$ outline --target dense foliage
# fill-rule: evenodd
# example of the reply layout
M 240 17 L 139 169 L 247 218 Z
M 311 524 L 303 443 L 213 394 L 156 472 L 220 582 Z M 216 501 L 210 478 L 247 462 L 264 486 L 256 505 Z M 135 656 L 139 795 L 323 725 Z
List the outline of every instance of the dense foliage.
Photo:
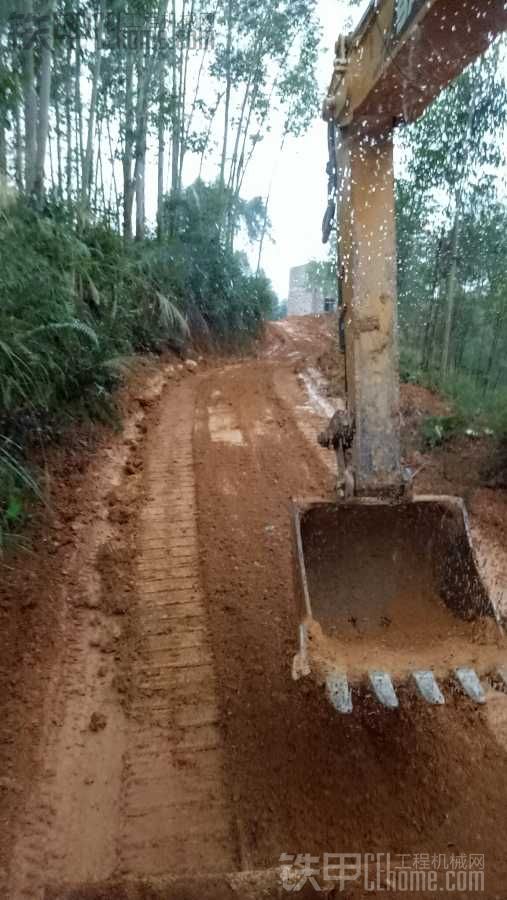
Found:
M 0 216 L 0 436 L 0 501 L 3 505 L 3 526 L 19 511 L 18 489 L 34 482 L 19 462 L 19 445 L 37 436 L 42 427 L 65 416 L 101 415 L 110 411 L 110 395 L 127 358 L 135 352 L 181 347 L 192 327 L 194 339 L 219 342 L 237 348 L 255 335 L 274 307 L 274 295 L 264 274 L 252 275 L 243 256 L 228 248 L 219 232 L 215 212 L 219 189 L 198 183 L 182 193 L 178 203 L 179 228 L 175 237 L 126 243 L 106 222 L 78 228 L 69 208 L 48 205 L 43 214 L 21 200 Z M 249 208 L 242 212 L 251 227 Z
M 0 7 L 0 547 L 2 529 L 21 516 L 21 488 L 36 486 L 23 464 L 22 452 L 30 438 L 51 434 L 61 417 L 103 414 L 125 362 L 133 353 L 180 346 L 189 338 L 238 348 L 257 334 L 264 319 L 272 315 L 277 302 L 261 267 L 262 246 L 269 227 L 267 181 L 264 196 L 245 200 L 245 178 L 260 143 L 269 132 L 278 132 L 281 146 L 287 136 L 301 134 L 317 111 L 315 68 L 319 36 L 313 0 L 257 0 L 256 4 L 225 0 L 211 4 L 197 0 L 7 0 Z M 240 245 L 258 243 L 257 275 L 252 274 Z
M 202 331 L 235 345 L 256 333 L 264 317 L 271 312 L 272 294 L 265 277 L 251 275 L 242 256 L 228 251 L 219 235 L 210 202 L 217 191 L 198 184 L 184 192 L 179 204 L 186 214 L 176 237 L 125 245 L 120 236 L 106 224 L 98 223 L 78 231 L 67 209 L 49 206 L 43 216 L 21 202 L 0 219 L 0 334 L 0 408 L 5 418 L 22 410 L 49 411 L 77 398 L 83 403 L 90 392 L 100 395 L 110 384 L 117 360 L 139 350 L 150 350 L 181 343 L 193 322 L 195 335 Z
M 402 163 L 397 183 L 398 285 L 402 354 L 402 376 L 439 388 L 453 399 L 459 414 L 469 426 L 487 426 L 500 434 L 507 434 L 507 205 L 505 193 L 505 127 L 507 112 L 507 88 L 505 80 L 505 40 L 498 42 L 439 97 L 419 122 L 400 133 Z

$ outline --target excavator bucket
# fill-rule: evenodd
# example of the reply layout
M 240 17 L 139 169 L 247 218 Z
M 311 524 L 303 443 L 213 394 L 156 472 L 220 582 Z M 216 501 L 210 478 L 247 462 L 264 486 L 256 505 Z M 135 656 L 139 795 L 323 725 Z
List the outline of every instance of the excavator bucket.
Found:
M 353 712 L 355 687 L 366 687 L 383 707 L 394 709 L 399 705 L 398 686 L 409 683 L 422 700 L 435 706 L 445 703 L 445 692 L 454 687 L 479 705 L 485 701 L 485 679 L 489 676 L 494 685 L 507 687 L 507 655 L 502 630 L 492 602 L 486 590 L 472 546 L 465 507 L 460 498 L 423 496 L 413 500 L 385 501 L 366 497 L 331 503 L 320 501 L 294 502 L 299 622 L 299 651 L 294 660 L 294 678 L 311 675 L 324 686 L 331 703 L 340 714 Z
M 452 78 L 485 49 L 493 34 L 504 32 L 507 22 L 505 4 L 475 3 L 481 14 L 448 15 L 453 3 L 391 2 L 371 3 L 354 32 L 337 40 L 332 77 L 322 112 L 329 128 L 328 209 L 324 222 L 324 239 L 329 238 L 331 217 L 336 209 L 337 272 L 341 302 L 341 323 L 345 338 L 345 410 L 336 412 L 318 442 L 336 452 L 338 468 L 343 460 L 345 501 L 296 503 L 294 516 L 297 545 L 300 649 L 294 661 L 294 677 L 310 673 L 324 683 L 331 703 L 342 713 L 353 711 L 355 683 L 365 680 L 381 705 L 395 709 L 399 704 L 397 684 L 408 681 L 427 704 L 443 705 L 450 680 L 475 703 L 484 703 L 486 675 L 498 686 L 506 683 L 507 660 L 500 623 L 484 584 L 472 546 L 463 502 L 446 496 L 410 498 L 402 466 L 397 303 L 397 268 L 393 150 L 393 132 L 398 123 L 415 121 Z M 444 34 L 450 46 L 460 47 L 459 55 L 437 51 L 438 63 L 428 65 L 428 48 L 443 47 Z M 428 75 L 417 83 L 405 77 L 407 63 Z M 474 20 L 474 40 L 459 41 L 456 29 L 468 34 Z M 441 364 L 446 369 L 447 349 Z

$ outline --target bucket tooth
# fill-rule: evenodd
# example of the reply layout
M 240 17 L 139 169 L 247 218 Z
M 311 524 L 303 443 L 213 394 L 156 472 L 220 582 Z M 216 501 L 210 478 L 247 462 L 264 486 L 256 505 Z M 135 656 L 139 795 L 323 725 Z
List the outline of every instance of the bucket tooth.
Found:
M 446 702 L 432 671 L 428 670 L 420 670 L 412 673 L 415 682 L 420 694 L 429 704 L 438 705 L 442 705 Z
M 342 673 L 334 673 L 326 678 L 326 693 L 332 705 L 339 713 L 346 714 L 351 713 L 353 709 L 351 691 L 346 674 Z
M 373 671 L 369 673 L 370 683 L 377 698 L 381 704 L 391 709 L 398 708 L 399 704 L 390 675 L 388 673 L 380 671 Z
M 474 669 L 463 667 L 455 670 L 455 674 L 464 691 L 470 699 L 479 704 L 482 704 L 486 702 L 485 694 L 477 674 Z

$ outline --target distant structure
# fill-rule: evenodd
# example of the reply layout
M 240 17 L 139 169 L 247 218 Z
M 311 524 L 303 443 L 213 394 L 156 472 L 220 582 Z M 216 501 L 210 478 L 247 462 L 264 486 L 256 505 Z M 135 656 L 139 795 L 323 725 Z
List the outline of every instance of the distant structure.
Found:
M 335 305 L 333 299 L 325 298 L 321 289 L 317 287 L 311 288 L 308 283 L 307 274 L 308 264 L 298 266 L 290 269 L 289 292 L 287 306 L 287 316 L 295 316 L 315 314 L 332 311 Z

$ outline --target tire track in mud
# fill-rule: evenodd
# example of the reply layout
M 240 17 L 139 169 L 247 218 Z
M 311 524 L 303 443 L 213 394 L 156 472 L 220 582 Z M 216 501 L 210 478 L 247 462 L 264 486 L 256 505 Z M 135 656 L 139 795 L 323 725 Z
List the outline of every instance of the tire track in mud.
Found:
M 134 876 L 232 870 L 235 866 L 234 840 L 225 781 L 223 748 L 221 744 L 213 657 L 203 593 L 200 581 L 192 439 L 194 421 L 195 387 L 184 385 L 164 401 L 160 418 L 148 440 L 145 468 L 145 502 L 140 516 L 138 541 L 136 635 L 137 658 L 133 670 L 135 685 L 132 702 L 128 746 L 125 761 L 119 872 Z
M 333 479 L 297 427 L 289 405 L 281 402 L 272 382 L 279 365 L 270 362 L 244 363 L 240 370 L 226 368 L 211 374 L 198 400 L 196 447 L 200 544 L 217 664 L 225 743 L 235 811 L 242 836 L 242 863 L 251 869 L 276 865 L 280 854 L 300 847 L 293 839 L 309 816 L 304 810 L 307 788 L 302 781 L 298 786 L 302 803 L 286 802 L 294 779 L 292 746 L 299 730 L 306 732 L 307 713 L 301 703 L 301 689 L 290 680 L 291 663 L 296 647 L 297 623 L 293 603 L 290 501 L 294 493 L 328 494 Z M 221 441 L 215 427 L 217 409 L 224 424 Z M 229 438 L 241 431 L 242 443 Z M 304 849 L 314 849 L 313 838 Z M 292 829 L 286 824 L 293 819 Z
M 39 900 L 43 895 L 44 883 L 73 879 L 85 881 L 107 877 L 116 865 L 116 825 L 118 818 L 125 720 L 115 687 L 116 647 L 120 634 L 119 622 L 103 607 L 103 586 L 97 560 L 104 548 L 115 544 L 120 537 L 110 515 L 111 490 L 120 489 L 125 464 L 130 452 L 138 443 L 142 413 L 136 412 L 126 423 L 123 441 L 103 451 L 93 464 L 89 480 L 94 486 L 92 507 L 78 524 L 80 539 L 75 551 L 67 563 L 68 576 L 60 588 L 63 592 L 61 618 L 60 655 L 54 666 L 45 706 L 45 725 L 40 748 L 41 774 L 32 791 L 18 824 L 19 833 L 14 843 L 8 891 L 9 900 L 24 898 Z M 157 397 L 160 392 L 163 378 L 158 372 L 147 388 Z M 99 713 L 104 727 L 94 731 L 90 729 L 91 718 Z
M 297 621 L 292 578 L 294 555 L 290 522 L 290 496 L 333 496 L 332 478 L 325 458 L 313 441 L 319 416 L 313 416 L 295 379 L 292 361 L 271 359 L 211 373 L 199 397 L 196 455 L 200 539 L 203 557 L 203 577 L 209 604 L 229 776 L 232 786 L 234 812 L 242 833 L 242 859 L 255 868 L 277 865 L 282 853 L 407 853 L 445 852 L 449 846 L 467 852 L 485 852 L 489 860 L 487 899 L 499 898 L 507 876 L 502 832 L 505 815 L 505 791 L 498 789 L 507 773 L 507 753 L 497 729 L 490 731 L 490 711 L 478 711 L 463 699 L 451 698 L 445 707 L 431 711 L 403 690 L 401 708 L 393 714 L 380 708 L 364 690 L 351 717 L 336 717 L 321 688 L 310 680 L 290 681 L 291 661 L 296 648 Z M 225 430 L 220 441 L 216 428 L 216 405 Z
M 123 438 L 96 460 L 90 476 L 95 488 L 93 515 L 86 513 L 75 558 L 69 560 L 61 622 L 61 655 L 46 696 L 45 731 L 39 752 L 42 770 L 25 809 L 20 811 L 6 899 L 13 900 L 42 900 L 44 885 L 91 884 L 125 875 L 140 876 L 235 869 L 235 844 L 224 780 L 224 763 L 218 724 L 213 658 L 199 571 L 192 444 L 196 382 L 172 386 L 161 399 L 144 446 L 144 473 L 139 454 L 140 435 L 148 429 L 139 410 L 127 423 Z M 160 372 L 141 394 L 143 409 L 160 398 L 164 376 Z

